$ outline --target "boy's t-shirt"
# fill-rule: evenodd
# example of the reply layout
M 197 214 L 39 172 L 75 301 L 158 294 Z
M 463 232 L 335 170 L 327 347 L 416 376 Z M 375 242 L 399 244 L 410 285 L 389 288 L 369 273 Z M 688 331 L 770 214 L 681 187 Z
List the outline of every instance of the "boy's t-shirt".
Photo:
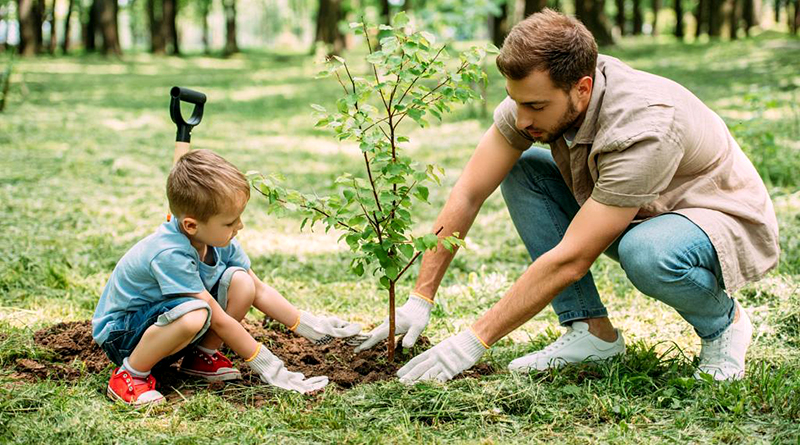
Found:
M 138 242 L 120 260 L 113 271 L 99 301 L 92 320 L 94 340 L 101 345 L 107 339 L 116 321 L 131 312 L 136 312 L 143 308 L 174 296 L 199 293 L 204 290 L 211 290 L 228 267 L 240 267 L 250 270 L 250 261 L 238 241 L 234 238 L 228 246 L 220 248 L 208 246 L 214 265 L 208 265 L 201 260 L 197 251 L 191 244 L 188 238 L 179 230 L 177 217 L 170 222 L 166 222 L 159 227 L 156 232 Z

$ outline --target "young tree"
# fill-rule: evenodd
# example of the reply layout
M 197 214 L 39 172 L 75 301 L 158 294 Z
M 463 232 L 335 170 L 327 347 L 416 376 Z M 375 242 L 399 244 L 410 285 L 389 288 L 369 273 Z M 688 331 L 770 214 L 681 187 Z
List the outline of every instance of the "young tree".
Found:
M 389 297 L 389 361 L 394 359 L 395 286 L 423 251 L 441 246 L 451 249 L 463 243 L 456 235 L 439 238 L 438 231 L 420 236 L 410 235 L 413 222 L 413 201 L 428 203 L 429 190 L 425 184 L 439 183 L 442 169 L 434 165 L 420 165 L 401 153 L 409 138 L 400 134 L 399 125 L 408 117 L 421 126 L 427 126 L 425 118 L 430 115 L 438 119 L 455 103 L 465 103 L 479 96 L 470 88 L 471 83 L 486 82 L 487 78 L 480 68 L 485 51 L 475 48 L 460 53 L 457 66 L 447 66 L 446 45 L 435 47 L 433 35 L 425 32 L 410 32 L 406 27 L 408 20 L 403 11 L 393 17 L 393 26 L 380 25 L 391 34 L 380 41 L 380 51 L 371 38 L 378 30 L 361 23 L 350 24 L 356 33 L 364 35 L 369 52 L 365 60 L 372 66 L 368 78 L 355 75 L 350 64 L 338 56 L 331 56 L 321 77 L 336 76 L 343 93 L 332 113 L 319 104 L 311 105 L 318 113 L 317 127 L 332 128 L 338 140 L 350 140 L 358 143 L 364 162 L 364 172 L 358 176 L 346 172 L 335 181 L 341 191 L 326 198 L 285 189 L 279 185 L 280 177 L 252 174 L 253 187 L 269 199 L 270 209 L 302 210 L 306 215 L 301 226 L 321 222 L 326 228 L 343 230 L 342 237 L 355 255 L 349 266 L 358 275 L 376 275 Z

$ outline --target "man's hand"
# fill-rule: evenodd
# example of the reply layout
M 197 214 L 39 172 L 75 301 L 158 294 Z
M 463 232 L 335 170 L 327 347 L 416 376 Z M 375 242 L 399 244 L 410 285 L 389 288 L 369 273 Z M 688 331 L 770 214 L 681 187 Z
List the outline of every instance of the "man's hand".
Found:
M 330 342 L 334 338 L 344 338 L 356 336 L 361 332 L 361 325 L 357 323 L 350 323 L 333 316 L 323 317 L 318 317 L 305 311 L 301 311 L 299 319 L 295 327 L 291 328 L 295 333 L 302 336 L 316 344 L 325 344 Z
M 445 340 L 437 345 L 414 358 L 399 370 L 397 374 L 401 382 L 408 384 L 423 380 L 437 380 L 441 382 L 448 381 L 458 374 L 471 367 L 477 362 L 487 349 L 471 330 L 467 330 Z
M 428 324 L 433 304 L 420 296 L 412 293 L 409 297 L 404 305 L 395 310 L 396 317 L 395 334 L 405 334 L 402 343 L 402 347 L 409 348 L 415 344 L 419 336 Z M 387 317 L 382 324 L 367 334 L 369 338 L 354 350 L 357 353 L 369 349 L 388 337 L 389 333 L 389 322 Z

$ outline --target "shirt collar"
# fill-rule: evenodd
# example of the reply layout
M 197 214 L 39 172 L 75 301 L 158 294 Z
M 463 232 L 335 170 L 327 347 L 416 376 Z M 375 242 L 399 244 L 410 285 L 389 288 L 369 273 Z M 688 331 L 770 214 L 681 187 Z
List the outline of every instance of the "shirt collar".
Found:
M 604 95 L 606 88 L 606 80 L 604 74 L 596 67 L 591 98 L 583 121 L 579 128 L 571 147 L 581 144 L 592 144 L 597 131 L 597 122 Z

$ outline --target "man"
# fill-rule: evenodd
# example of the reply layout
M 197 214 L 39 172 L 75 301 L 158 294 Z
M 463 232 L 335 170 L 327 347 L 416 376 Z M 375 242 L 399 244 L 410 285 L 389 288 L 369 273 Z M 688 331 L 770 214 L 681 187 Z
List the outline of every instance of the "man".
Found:
M 567 333 L 543 350 L 513 360 L 508 367 L 513 371 L 541 370 L 575 362 L 610 358 L 625 352 L 623 335 L 613 327 L 588 270 L 602 252 L 619 262 L 636 289 L 671 306 L 695 328 L 702 345 L 697 376 L 706 373 L 721 381 L 743 377 L 745 355 L 753 330 L 746 313 L 730 294 L 747 282 L 758 279 L 776 264 L 779 252 L 776 217 L 762 179 L 731 136 L 723 121 L 685 88 L 667 79 L 634 70 L 616 59 L 598 54 L 593 36 L 577 21 L 547 9 L 527 18 L 510 30 L 496 63 L 505 78 L 508 96 L 495 110 L 494 123 L 483 136 L 434 225 L 443 228 L 440 237 L 456 232 L 465 237 L 484 200 L 500 185 L 513 222 L 534 261 L 502 298 L 467 330 L 444 341 L 415 358 L 397 372 L 403 382 L 430 379 L 445 381 L 475 364 L 488 347 L 551 304 Z M 397 312 L 397 333 L 406 333 L 402 346 L 411 347 L 427 324 L 437 288 L 454 254 L 442 248 L 424 255 L 415 291 Z M 366 349 L 386 337 L 389 328 L 384 323 L 359 349 Z M 533 141 L 550 144 L 550 150 L 530 147 Z

